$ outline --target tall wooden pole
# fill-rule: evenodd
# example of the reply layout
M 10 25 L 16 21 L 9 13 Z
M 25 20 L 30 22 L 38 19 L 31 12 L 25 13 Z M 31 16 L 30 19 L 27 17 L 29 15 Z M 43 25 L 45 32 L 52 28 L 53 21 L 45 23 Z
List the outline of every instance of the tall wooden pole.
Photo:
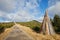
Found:
M 53 29 L 52 25 L 48 16 L 48 10 L 46 10 L 44 18 L 42 24 L 41 29 L 41 33 L 48 35 L 51 35 L 55 33 Z

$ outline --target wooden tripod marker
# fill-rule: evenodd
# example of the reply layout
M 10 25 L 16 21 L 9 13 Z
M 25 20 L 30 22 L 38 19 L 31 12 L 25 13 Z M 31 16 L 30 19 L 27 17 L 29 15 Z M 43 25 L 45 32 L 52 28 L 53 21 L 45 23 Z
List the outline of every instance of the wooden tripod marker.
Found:
M 45 34 L 46 35 L 52 35 L 56 33 L 54 31 L 52 25 L 48 16 L 48 10 L 46 10 L 44 18 L 42 24 L 41 29 L 41 33 Z

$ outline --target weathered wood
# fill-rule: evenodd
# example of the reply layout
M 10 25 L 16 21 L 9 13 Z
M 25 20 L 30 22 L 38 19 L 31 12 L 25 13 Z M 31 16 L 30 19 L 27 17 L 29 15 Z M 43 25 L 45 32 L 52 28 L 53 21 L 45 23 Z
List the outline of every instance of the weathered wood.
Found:
M 41 29 L 42 27 L 41 33 L 48 35 L 52 35 L 55 34 L 55 33 L 52 26 L 51 22 L 48 16 L 48 10 L 46 10 L 44 18 L 42 24 Z

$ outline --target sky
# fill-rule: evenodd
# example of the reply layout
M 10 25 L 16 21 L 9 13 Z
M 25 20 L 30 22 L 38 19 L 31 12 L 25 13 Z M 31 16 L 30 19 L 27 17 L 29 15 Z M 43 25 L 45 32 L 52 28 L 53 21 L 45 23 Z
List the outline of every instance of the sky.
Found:
M 56 14 L 60 15 L 60 0 L 0 0 L 0 22 L 8 22 L 13 21 L 20 22 L 24 22 L 34 20 L 38 20 L 36 21 L 42 22 L 42 20 L 43 20 L 46 9 L 48 9 L 48 13 L 50 18 L 53 18 L 55 14 Z

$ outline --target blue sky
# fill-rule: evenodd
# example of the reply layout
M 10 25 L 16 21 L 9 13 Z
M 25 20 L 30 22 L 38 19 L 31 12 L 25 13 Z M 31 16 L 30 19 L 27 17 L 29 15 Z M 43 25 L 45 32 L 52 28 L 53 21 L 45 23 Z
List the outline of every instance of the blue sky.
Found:
M 40 7 L 42 12 L 44 12 L 48 7 L 48 0 L 42 0 L 40 3 Z
M 53 16 L 57 13 L 59 16 L 60 14 L 58 13 L 60 13 L 59 9 L 60 11 L 60 0 L 0 0 L 0 22 L 4 22 L 15 21 L 20 22 L 24 21 L 22 22 L 27 21 L 36 20 L 41 22 L 43 19 L 45 12 L 46 9 L 48 9 L 49 17 L 52 18 L 53 18 Z

